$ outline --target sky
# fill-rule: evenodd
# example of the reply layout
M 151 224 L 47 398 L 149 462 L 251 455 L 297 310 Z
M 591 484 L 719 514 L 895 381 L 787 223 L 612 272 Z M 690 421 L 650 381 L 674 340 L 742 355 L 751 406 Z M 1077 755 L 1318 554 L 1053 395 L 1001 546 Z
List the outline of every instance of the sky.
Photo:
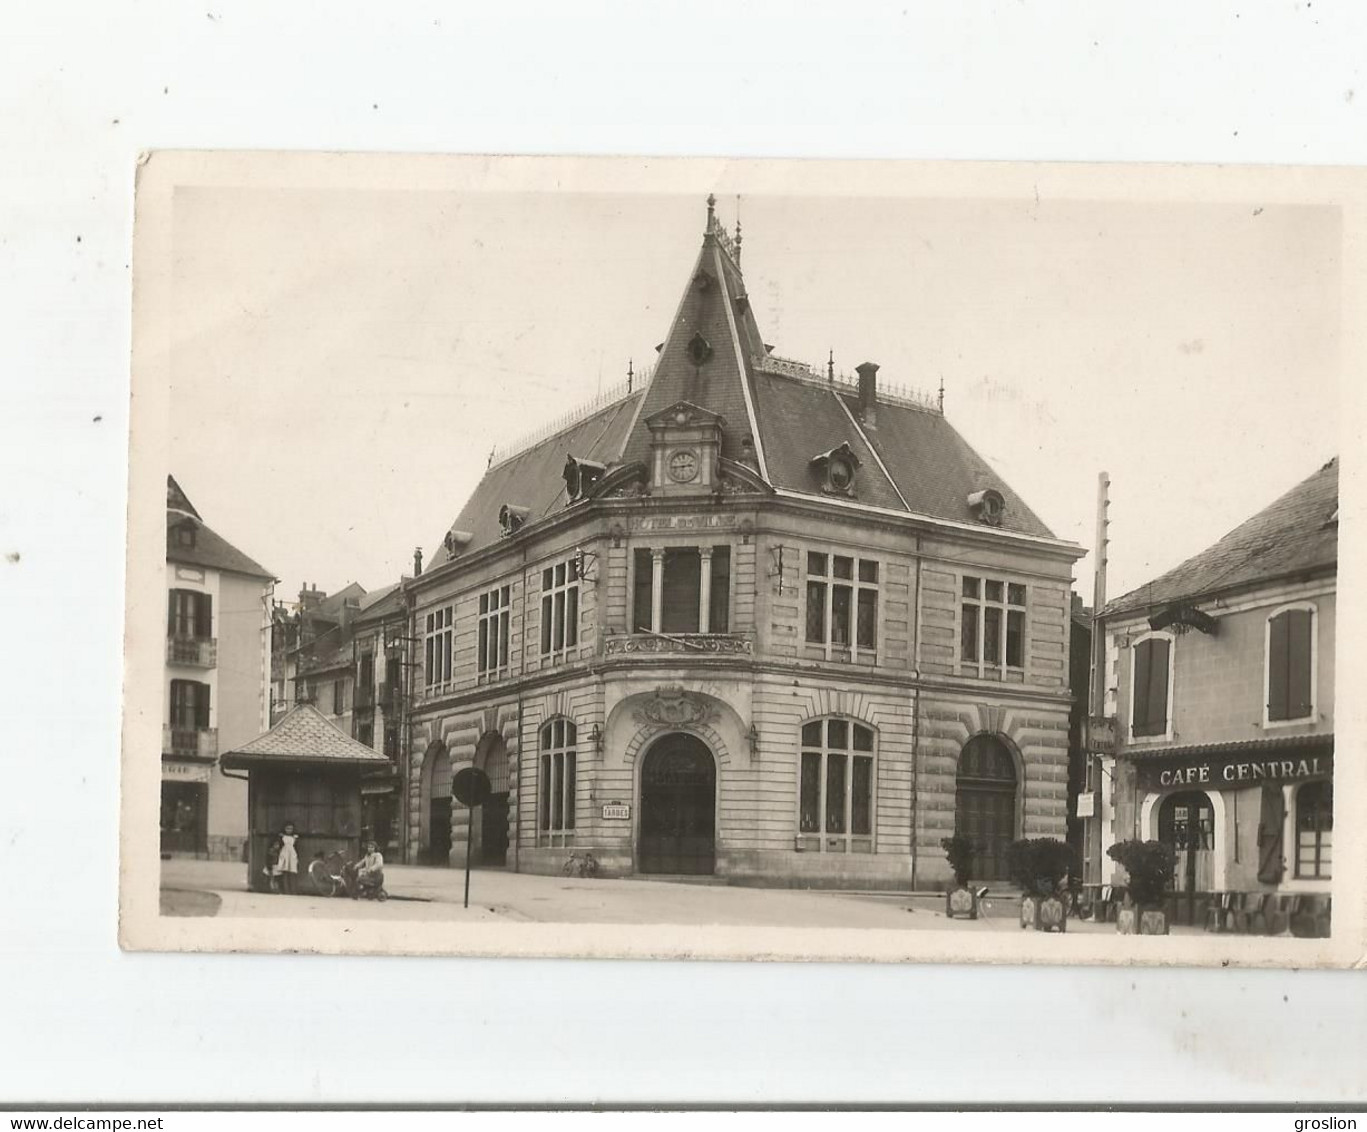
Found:
M 1336 455 L 1342 234 L 1336 209 L 1305 204 L 984 195 L 844 196 L 744 192 L 719 193 L 718 214 L 729 227 L 742 218 L 744 275 L 760 329 L 777 354 L 848 372 L 865 359 L 880 363 L 879 379 L 933 392 L 944 382 L 946 416 L 1058 536 L 1089 549 L 1074 571 L 1078 591 L 1091 604 L 1098 472 L 1110 476 L 1109 597 L 1117 597 L 1198 552 Z M 292 598 L 306 581 L 332 593 L 352 580 L 374 590 L 411 571 L 415 546 L 430 556 L 484 470 L 490 452 L 579 405 L 651 363 L 686 284 L 704 230 L 706 193 L 441 190 L 372 182 L 363 187 L 180 186 L 174 195 L 171 470 L 210 526 L 278 575 L 277 597 Z

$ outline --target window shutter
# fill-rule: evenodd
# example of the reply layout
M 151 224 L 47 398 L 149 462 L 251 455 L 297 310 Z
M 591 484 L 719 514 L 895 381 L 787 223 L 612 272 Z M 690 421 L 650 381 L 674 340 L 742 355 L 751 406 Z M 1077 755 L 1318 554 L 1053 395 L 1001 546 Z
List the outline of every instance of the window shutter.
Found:
M 1153 644 L 1149 692 L 1149 722 L 1156 735 L 1166 731 L 1167 727 L 1169 706 L 1167 700 L 1171 643 L 1166 640 L 1156 640 Z
M 210 685 L 197 683 L 194 685 L 195 695 L 195 725 L 197 729 L 205 729 L 209 728 L 210 712 Z
M 212 635 L 212 596 L 206 593 L 194 595 L 195 607 L 195 637 L 199 639 L 209 639 Z
M 1258 835 L 1259 857 L 1258 879 L 1261 883 L 1275 885 L 1281 881 L 1283 873 L 1283 843 L 1284 801 L 1281 786 L 1265 785 L 1262 790 L 1260 822 Z
M 1272 617 L 1269 624 L 1268 661 L 1268 717 L 1272 720 L 1283 720 L 1289 718 L 1288 679 L 1289 645 L 1289 625 L 1290 611 Z
M 1150 655 L 1154 642 L 1150 640 L 1140 643 L 1135 649 L 1133 655 L 1133 711 L 1132 730 L 1137 735 L 1148 734 L 1149 708 Z
M 1287 702 L 1289 710 L 1288 718 L 1300 718 L 1309 714 L 1312 702 L 1311 685 L 1311 630 L 1312 614 L 1306 610 L 1291 610 L 1286 615 L 1288 621 L 1287 680 Z
M 176 609 L 177 591 L 168 591 L 167 632 L 168 637 L 173 637 L 175 634 L 175 615 Z

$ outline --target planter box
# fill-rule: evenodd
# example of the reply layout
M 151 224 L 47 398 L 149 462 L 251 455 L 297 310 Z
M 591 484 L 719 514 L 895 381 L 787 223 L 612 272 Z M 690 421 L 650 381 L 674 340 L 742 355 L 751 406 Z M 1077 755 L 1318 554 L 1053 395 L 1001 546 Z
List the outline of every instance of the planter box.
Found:
M 1041 897 L 1028 894 L 1021 898 L 1020 928 L 1049 932 L 1065 932 L 1067 921 L 1067 901 L 1056 895 Z
M 1141 909 L 1133 907 L 1121 907 L 1117 914 L 1117 930 L 1119 934 L 1164 935 L 1170 934 L 1167 912 L 1161 909 Z
M 979 913 L 978 897 L 974 891 L 964 886 L 958 886 L 946 892 L 946 916 L 951 919 L 960 916 L 973 920 L 977 920 Z

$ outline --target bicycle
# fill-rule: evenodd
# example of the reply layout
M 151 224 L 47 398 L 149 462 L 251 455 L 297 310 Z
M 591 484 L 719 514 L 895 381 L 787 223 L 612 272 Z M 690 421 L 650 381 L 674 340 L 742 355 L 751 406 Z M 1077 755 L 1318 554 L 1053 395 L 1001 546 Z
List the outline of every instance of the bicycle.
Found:
M 562 867 L 562 873 L 567 876 L 588 877 L 594 877 L 598 876 L 599 866 L 597 860 L 592 854 L 587 852 L 581 855 L 577 853 L 571 854 Z

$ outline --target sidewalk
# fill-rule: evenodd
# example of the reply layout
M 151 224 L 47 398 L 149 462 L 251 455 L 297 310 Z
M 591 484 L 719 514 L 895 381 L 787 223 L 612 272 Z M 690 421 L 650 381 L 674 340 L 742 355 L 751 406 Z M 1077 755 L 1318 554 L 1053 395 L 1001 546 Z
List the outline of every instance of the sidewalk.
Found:
M 414 866 L 386 866 L 386 887 L 392 898 L 385 903 L 247 892 L 245 864 L 174 859 L 162 863 L 163 889 L 212 893 L 221 900 L 218 917 L 309 917 L 398 921 L 522 921 L 557 923 L 666 924 L 954 931 L 1019 931 L 1017 900 L 1010 895 L 984 901 L 983 915 L 976 921 L 946 918 L 943 894 L 868 893 L 690 884 L 642 878 L 578 878 L 511 873 L 505 870 L 477 869 L 471 873 L 470 909 L 462 908 L 464 870 Z M 1115 934 L 1115 925 L 1072 920 L 1069 932 Z M 1195 933 L 1197 929 L 1177 928 L 1175 934 Z

